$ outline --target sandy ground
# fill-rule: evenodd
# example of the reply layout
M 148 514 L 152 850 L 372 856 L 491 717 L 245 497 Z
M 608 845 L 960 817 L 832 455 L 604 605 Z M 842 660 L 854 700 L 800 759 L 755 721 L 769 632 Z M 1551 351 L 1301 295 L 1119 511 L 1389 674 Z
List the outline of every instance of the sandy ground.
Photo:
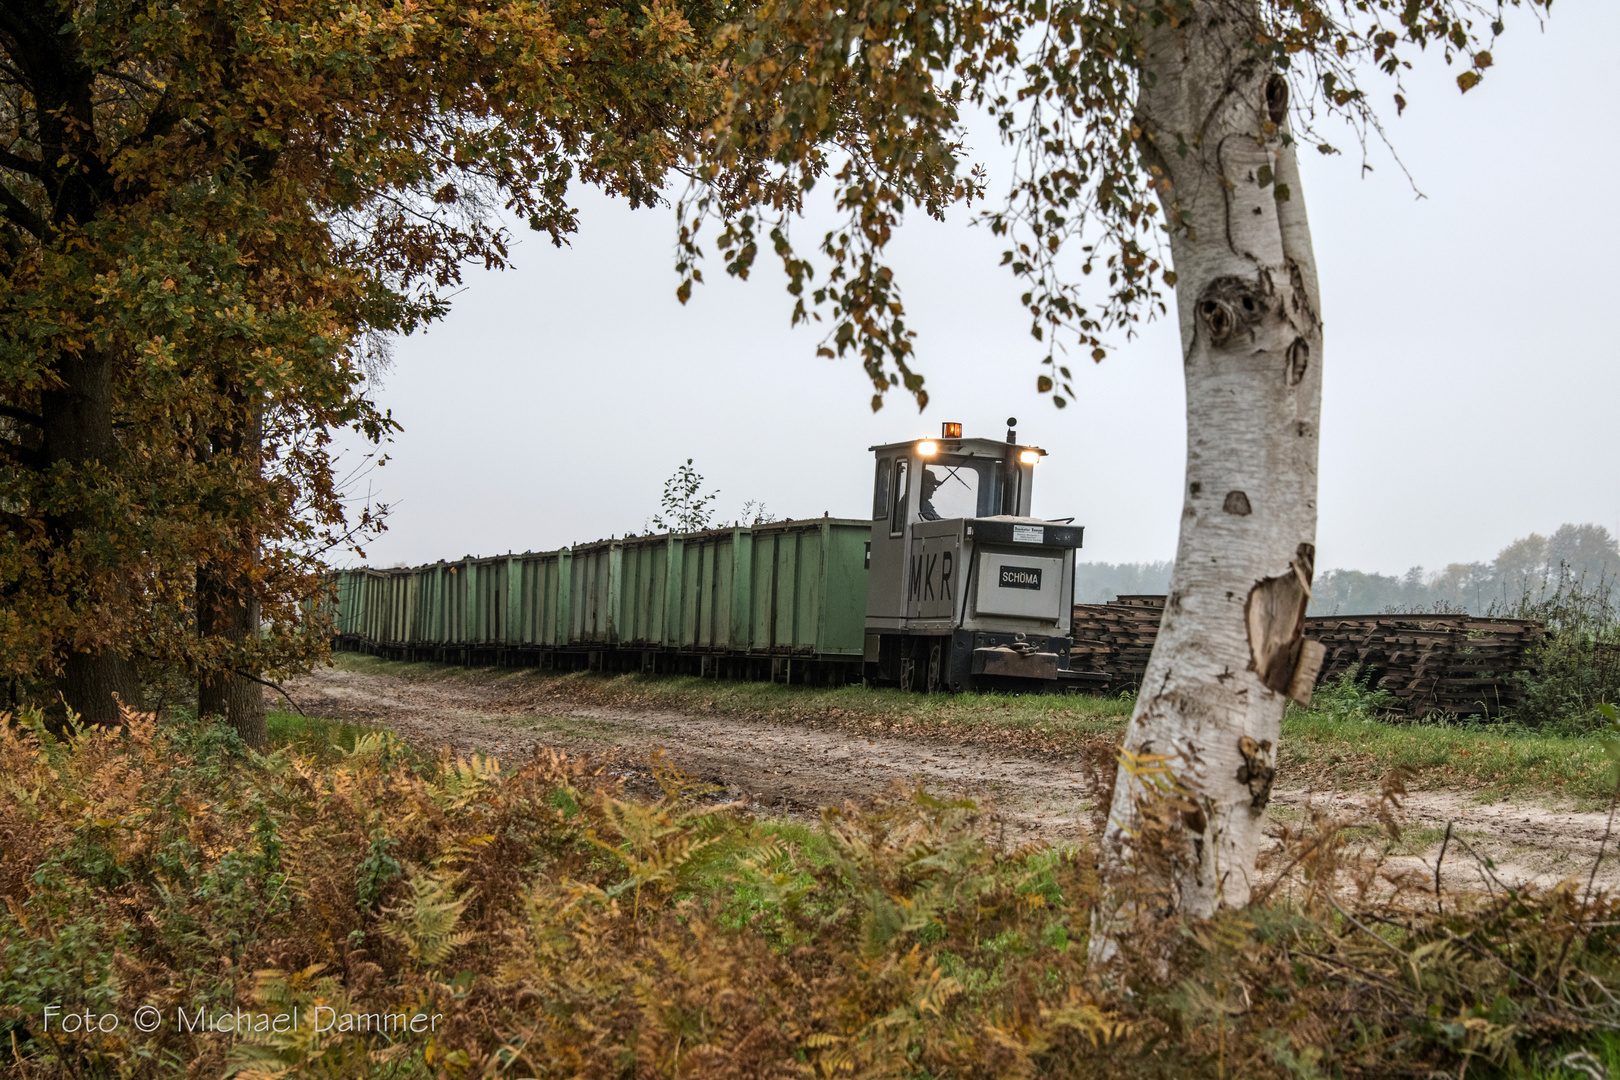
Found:
M 682 770 L 766 812 L 810 815 L 819 807 L 867 799 L 902 785 L 922 784 L 936 794 L 971 797 L 990 810 L 998 835 L 1010 844 L 1035 839 L 1061 844 L 1080 841 L 1096 826 L 1096 771 L 1084 755 L 1043 754 L 992 743 L 851 733 L 841 729 L 710 714 L 607 708 L 557 698 L 533 685 L 509 680 L 428 680 L 323 669 L 287 685 L 292 697 L 310 714 L 388 725 L 413 743 L 518 762 L 544 746 L 602 759 L 620 771 L 632 788 L 648 787 L 646 762 L 655 750 Z M 1468 792 L 1414 788 L 1402 801 L 1406 840 L 1385 860 L 1388 871 L 1431 875 L 1448 824 L 1454 835 L 1441 868 L 1449 884 L 1487 888 L 1497 882 L 1551 885 L 1569 877 L 1585 883 L 1606 832 L 1609 815 L 1523 802 L 1478 803 Z M 1278 829 L 1303 823 L 1312 808 L 1345 814 L 1369 797 L 1366 791 L 1309 792 L 1281 787 L 1275 790 L 1269 814 Z M 1597 878 L 1601 886 L 1620 889 L 1620 859 L 1612 836 Z

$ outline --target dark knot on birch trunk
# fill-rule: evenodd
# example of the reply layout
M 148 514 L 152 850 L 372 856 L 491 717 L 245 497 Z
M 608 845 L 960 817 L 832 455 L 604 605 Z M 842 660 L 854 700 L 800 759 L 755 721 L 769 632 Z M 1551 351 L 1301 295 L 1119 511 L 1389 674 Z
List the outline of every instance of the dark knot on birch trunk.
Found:
M 1213 346 L 1220 347 L 1249 331 L 1261 321 L 1268 309 L 1265 295 L 1255 282 L 1232 276 L 1220 276 L 1211 281 L 1202 292 L 1197 303 L 1197 316 Z
M 1280 74 L 1275 73 L 1267 78 L 1264 91 L 1266 112 L 1272 123 L 1280 125 L 1286 117 L 1289 99 L 1289 89 L 1287 79 Z
M 1291 387 L 1297 386 L 1304 378 L 1309 364 L 1310 348 L 1304 338 L 1296 337 L 1286 350 L 1287 368 L 1287 385 Z

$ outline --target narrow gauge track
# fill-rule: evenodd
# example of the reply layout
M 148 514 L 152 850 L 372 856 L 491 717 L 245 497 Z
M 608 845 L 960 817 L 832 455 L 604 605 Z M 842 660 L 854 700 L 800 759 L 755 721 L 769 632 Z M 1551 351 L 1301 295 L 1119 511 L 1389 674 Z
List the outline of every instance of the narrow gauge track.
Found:
M 1521 689 L 1512 674 L 1529 669 L 1531 652 L 1543 639 L 1545 628 L 1536 621 L 1455 615 L 1385 615 L 1311 616 L 1303 632 L 1328 648 L 1316 685 L 1332 681 L 1354 669 L 1369 686 L 1391 692 L 1394 710 L 1415 719 L 1435 714 L 1494 717 L 1517 701 Z M 507 667 L 536 666 L 548 669 L 687 674 L 733 679 L 837 685 L 861 680 L 866 665 L 850 656 L 818 654 L 813 647 L 766 647 L 749 652 L 687 644 L 672 648 L 645 641 L 554 646 L 512 645 L 494 642 L 387 642 L 349 633 L 338 636 L 336 647 L 401 660 Z M 1139 687 L 1163 615 L 1164 595 L 1123 596 L 1105 605 L 1074 605 L 1067 687 L 1111 693 Z

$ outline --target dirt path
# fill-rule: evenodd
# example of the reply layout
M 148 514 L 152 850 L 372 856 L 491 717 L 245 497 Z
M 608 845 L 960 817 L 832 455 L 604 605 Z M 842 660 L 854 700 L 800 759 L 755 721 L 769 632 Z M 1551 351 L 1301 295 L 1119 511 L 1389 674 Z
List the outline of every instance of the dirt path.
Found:
M 1008 750 L 1000 747 L 888 736 L 855 736 L 843 731 L 711 715 L 619 709 L 533 698 L 497 686 L 402 679 L 325 669 L 288 686 L 296 699 L 311 713 L 387 724 L 411 741 L 522 761 L 541 746 L 616 758 L 630 768 L 640 766 L 655 749 L 683 771 L 722 787 L 733 797 L 770 809 L 801 812 L 880 795 L 897 783 L 923 782 L 931 790 L 969 795 L 993 805 L 1006 820 L 1010 838 L 1079 839 L 1092 805 L 1083 760 Z
M 632 787 L 648 787 L 646 760 L 658 750 L 675 766 L 767 811 L 807 814 L 822 806 L 870 798 L 901 784 L 921 783 L 933 792 L 973 798 L 989 808 L 1005 841 L 1077 842 L 1093 828 L 1097 784 L 1083 754 L 1043 754 L 984 742 L 852 733 L 844 730 L 729 716 L 607 707 L 557 698 L 528 683 L 470 678 L 430 680 L 322 669 L 289 685 L 292 695 L 312 714 L 387 725 L 415 743 L 521 761 L 543 746 L 615 761 Z M 1569 876 L 1585 881 L 1606 831 L 1607 815 L 1522 803 L 1478 804 L 1466 792 L 1416 789 L 1404 800 L 1407 837 L 1387 862 L 1390 869 L 1431 874 L 1443 831 L 1452 822 L 1454 838 L 1442 868 L 1448 880 L 1459 885 L 1481 885 L 1487 876 L 1480 860 L 1489 859 L 1499 880 L 1549 885 Z M 1314 793 L 1279 788 L 1268 811 L 1279 826 L 1303 821 L 1310 806 L 1344 811 L 1365 792 Z M 1620 889 L 1620 858 L 1610 857 L 1600 869 L 1599 883 Z

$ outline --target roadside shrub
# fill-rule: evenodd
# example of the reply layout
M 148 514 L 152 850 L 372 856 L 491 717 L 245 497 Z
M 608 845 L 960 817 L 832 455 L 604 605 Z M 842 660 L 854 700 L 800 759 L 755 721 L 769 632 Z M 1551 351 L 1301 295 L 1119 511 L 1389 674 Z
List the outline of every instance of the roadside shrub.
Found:
M 1342 843 L 1347 828 L 1387 815 L 1398 784 L 1362 819 L 1315 814 L 1285 833 L 1269 859 L 1275 882 L 1253 906 L 1203 923 L 1146 920 L 1121 938 L 1117 961 L 1095 968 L 1086 958 L 1103 893 L 1088 849 L 998 848 L 972 803 L 901 791 L 878 805 L 825 810 L 817 827 L 757 821 L 656 761 L 661 799 L 631 801 L 595 766 L 549 754 L 505 770 L 489 759 L 421 756 L 386 733 L 366 733 L 322 765 L 293 748 L 257 756 L 220 727 L 163 728 L 131 715 L 126 732 L 74 731 L 56 740 L 36 722 L 0 728 L 0 1016 L 10 1072 L 21 1077 L 473 1077 L 1209 1077 L 1515 1075 L 1583 1046 L 1609 1053 L 1599 1034 L 1620 1026 L 1620 909 L 1577 885 L 1436 897 L 1425 882 L 1382 874 L 1377 850 L 1359 857 Z M 239 1033 L 179 1029 L 176 1012 L 275 1017 L 298 1009 L 298 1025 Z M 323 1030 L 314 1017 L 435 1017 L 432 1030 Z M 113 1032 L 45 1030 L 44 1007 L 123 1017 Z M 148 1005 L 166 1021 L 153 1033 L 135 1032 L 130 1017 Z
M 1615 603 L 1612 579 L 1601 578 L 1594 584 L 1562 574 L 1551 592 L 1526 593 L 1514 607 L 1493 614 L 1539 620 L 1547 626 L 1547 636 L 1529 655 L 1529 669 L 1514 675 L 1519 684 L 1518 703 L 1504 719 L 1531 728 L 1542 728 L 1558 734 L 1578 735 L 1590 732 L 1600 723 L 1596 709 L 1600 704 L 1620 701 L 1620 612 Z
M 1373 689 L 1363 675 L 1360 665 L 1353 665 L 1334 679 L 1317 687 L 1312 694 L 1310 710 L 1335 721 L 1377 719 L 1388 713 L 1395 703 L 1395 695 L 1387 690 Z
M 1531 654 L 1532 668 L 1515 676 L 1521 684 L 1521 697 L 1508 718 L 1526 727 L 1543 729 L 1555 734 L 1578 735 L 1594 730 L 1597 704 L 1620 702 L 1620 643 L 1573 635 L 1552 635 Z

